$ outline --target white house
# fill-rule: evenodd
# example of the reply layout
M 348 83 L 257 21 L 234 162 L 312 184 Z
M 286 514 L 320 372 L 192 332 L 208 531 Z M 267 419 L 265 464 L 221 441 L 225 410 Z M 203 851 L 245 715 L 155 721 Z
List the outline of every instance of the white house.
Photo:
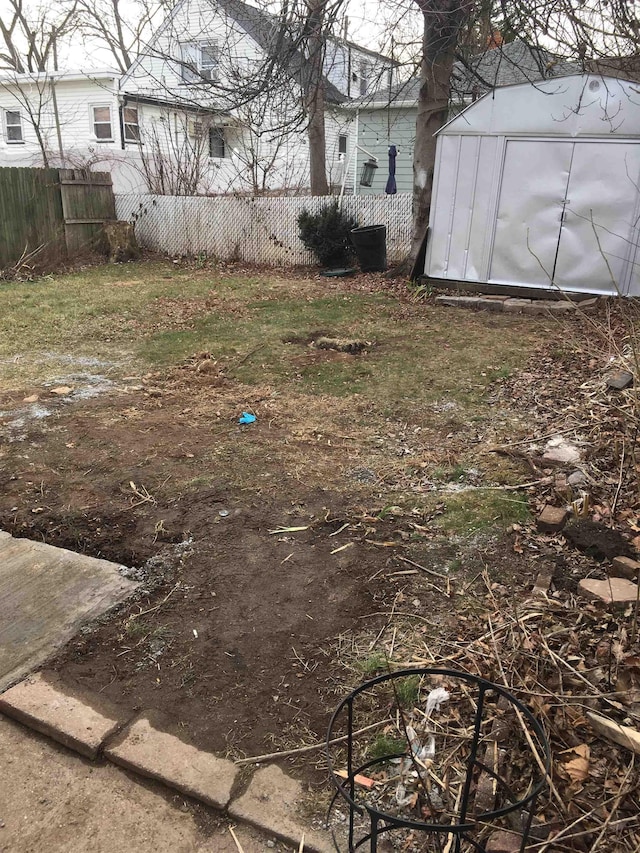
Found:
M 280 20 L 238 0 L 180 0 L 125 76 L 111 72 L 23 75 L 0 79 L 0 108 L 3 117 L 0 165 L 60 164 L 111 170 L 117 192 L 144 190 L 170 194 L 296 192 L 308 187 L 308 152 L 303 101 L 309 65 L 295 43 L 295 28 L 282 28 Z M 327 43 L 324 68 L 327 174 L 331 185 L 340 185 L 351 145 L 349 119 L 337 110 L 338 105 L 379 85 L 382 76 L 388 84 L 395 63 L 383 56 L 338 38 Z

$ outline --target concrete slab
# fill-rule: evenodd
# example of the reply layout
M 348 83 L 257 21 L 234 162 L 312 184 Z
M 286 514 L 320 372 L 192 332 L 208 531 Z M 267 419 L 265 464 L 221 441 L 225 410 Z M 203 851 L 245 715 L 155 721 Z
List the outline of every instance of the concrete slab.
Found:
M 89 758 L 95 758 L 102 744 L 134 715 L 123 711 L 101 697 L 91 694 L 91 701 L 76 684 L 72 687 L 64 684 L 55 673 L 39 673 L 21 682 L 0 695 L 0 712 L 26 725 Z
M 0 692 L 18 681 L 49 658 L 73 636 L 81 625 L 101 615 L 133 593 L 137 584 L 123 577 L 115 564 L 37 542 L 13 538 L 5 534 L 0 537 Z
M 233 785 L 238 772 L 233 762 L 220 758 L 199 749 L 166 732 L 155 728 L 146 713 L 125 730 L 115 743 L 108 745 L 104 750 L 104 755 L 115 763 L 140 774 L 160 781 L 172 788 L 217 808 L 225 809 L 229 802 Z
M 335 848 L 329 831 L 311 830 L 302 823 L 298 811 L 303 791 L 302 784 L 288 776 L 277 766 L 269 765 L 257 770 L 253 777 L 245 794 L 231 804 L 228 811 L 231 816 L 254 826 L 265 833 L 277 836 L 297 847 L 304 834 L 305 840 L 304 850 L 310 853 L 334 853 Z
M 531 305 L 531 300 L 518 298 L 508 298 L 503 304 L 503 311 L 510 313 L 521 313 L 524 308 Z

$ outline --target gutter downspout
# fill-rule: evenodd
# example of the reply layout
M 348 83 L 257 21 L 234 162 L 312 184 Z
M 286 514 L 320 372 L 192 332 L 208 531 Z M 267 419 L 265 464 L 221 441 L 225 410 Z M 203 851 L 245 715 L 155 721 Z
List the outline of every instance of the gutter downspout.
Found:
M 126 93 L 119 98 L 119 108 L 118 112 L 119 118 L 120 140 L 121 149 L 125 151 L 124 121 L 123 112 L 128 102 Z

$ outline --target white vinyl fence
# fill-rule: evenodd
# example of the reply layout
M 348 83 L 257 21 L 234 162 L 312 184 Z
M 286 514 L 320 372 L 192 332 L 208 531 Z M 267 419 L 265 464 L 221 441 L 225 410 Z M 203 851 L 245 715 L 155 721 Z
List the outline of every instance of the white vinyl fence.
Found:
M 129 194 L 116 196 L 116 211 L 119 219 L 134 222 L 138 242 L 142 246 L 171 255 L 195 255 L 204 254 L 224 260 L 236 260 L 273 266 L 311 265 L 315 262 L 313 255 L 303 247 L 298 235 L 297 217 L 304 208 L 315 213 L 328 202 L 335 201 L 335 197 L 273 197 L 249 198 L 219 197 L 182 197 Z M 347 196 L 342 199 L 343 210 L 354 217 L 360 226 L 385 224 L 387 228 L 387 254 L 390 262 L 402 261 L 409 252 L 411 237 L 411 193 L 388 195 Z

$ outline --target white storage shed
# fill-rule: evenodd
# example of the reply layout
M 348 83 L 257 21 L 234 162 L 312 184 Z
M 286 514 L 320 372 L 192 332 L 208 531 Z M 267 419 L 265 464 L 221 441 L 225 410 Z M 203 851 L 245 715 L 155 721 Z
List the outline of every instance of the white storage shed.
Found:
M 439 130 L 425 274 L 436 279 L 601 294 L 640 295 L 640 84 L 588 74 L 504 87 L 486 94 Z

